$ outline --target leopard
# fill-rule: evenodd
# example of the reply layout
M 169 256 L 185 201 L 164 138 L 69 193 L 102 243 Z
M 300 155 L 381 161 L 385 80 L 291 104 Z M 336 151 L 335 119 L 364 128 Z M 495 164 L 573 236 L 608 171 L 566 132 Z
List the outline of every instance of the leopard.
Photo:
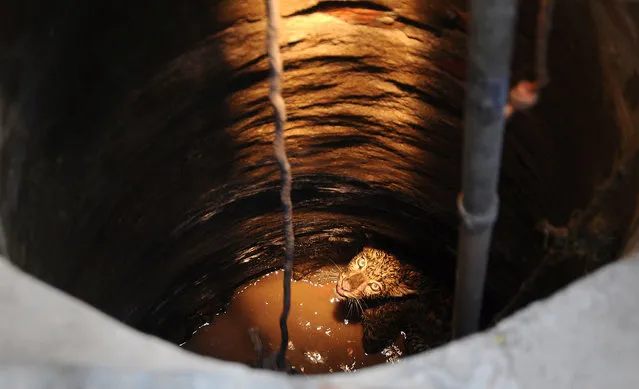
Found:
M 362 341 L 364 350 L 367 354 L 377 353 L 391 345 L 402 333 L 404 336 L 405 355 L 412 355 L 437 347 L 447 342 L 451 335 L 452 304 L 453 294 L 450 288 L 409 263 L 402 262 L 394 255 L 386 251 L 371 247 L 364 247 L 339 273 L 334 290 L 338 300 L 360 308 L 363 331 Z

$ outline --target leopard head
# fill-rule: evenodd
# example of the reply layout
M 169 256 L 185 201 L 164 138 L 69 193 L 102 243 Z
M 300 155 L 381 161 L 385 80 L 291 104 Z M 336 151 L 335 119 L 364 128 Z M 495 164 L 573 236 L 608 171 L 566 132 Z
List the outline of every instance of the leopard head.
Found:
M 347 299 L 370 300 L 414 295 L 418 293 L 420 275 L 413 267 L 402 263 L 394 256 L 380 250 L 366 247 L 349 262 L 345 269 L 340 272 L 335 290 L 340 299 Z

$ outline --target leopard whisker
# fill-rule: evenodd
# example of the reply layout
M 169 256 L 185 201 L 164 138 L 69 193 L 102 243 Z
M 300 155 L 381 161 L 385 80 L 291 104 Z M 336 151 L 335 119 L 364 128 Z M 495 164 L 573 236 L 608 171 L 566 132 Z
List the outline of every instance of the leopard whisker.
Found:
M 362 300 L 358 299 L 355 299 L 355 301 L 357 305 L 359 313 L 362 314 L 364 313 L 364 310 L 362 304 Z
M 353 313 L 353 309 L 355 310 L 355 314 L 359 312 L 359 308 L 357 299 L 353 298 L 350 298 L 349 301 L 351 309 L 349 311 L 349 316 Z
M 341 268 L 331 259 L 329 257 L 329 259 L 332 263 L 337 271 L 338 275 L 342 272 Z
M 351 298 L 348 298 L 347 303 L 348 306 L 347 317 L 350 317 L 352 310 L 353 307 L 352 300 Z

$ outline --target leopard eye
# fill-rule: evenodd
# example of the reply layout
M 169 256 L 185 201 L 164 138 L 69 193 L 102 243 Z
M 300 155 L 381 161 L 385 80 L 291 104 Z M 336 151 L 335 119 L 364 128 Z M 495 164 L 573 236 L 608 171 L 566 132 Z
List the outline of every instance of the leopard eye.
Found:
M 359 258 L 357 262 L 357 263 L 360 268 L 364 268 L 366 265 L 366 259 L 364 258 Z
M 370 286 L 372 290 L 376 292 L 380 291 L 381 288 L 379 284 L 372 282 L 374 283 L 370 283 Z

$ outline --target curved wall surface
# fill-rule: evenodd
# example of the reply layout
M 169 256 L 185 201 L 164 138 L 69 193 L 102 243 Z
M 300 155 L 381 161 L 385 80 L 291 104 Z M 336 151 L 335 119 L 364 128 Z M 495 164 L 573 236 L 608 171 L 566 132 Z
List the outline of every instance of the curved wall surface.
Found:
M 0 23 L 1 212 L 6 251 L 14 263 L 43 280 L 82 299 L 127 324 L 176 342 L 182 340 L 218 309 L 234 285 L 281 264 L 283 244 L 279 198 L 279 176 L 272 153 L 272 112 L 268 101 L 263 4 L 258 1 L 156 1 L 152 5 L 137 1 L 65 1 L 55 3 L 10 1 L 3 12 L 12 23 Z M 319 1 L 282 0 L 283 53 L 285 65 L 284 96 L 288 109 L 287 143 L 294 176 L 293 195 L 298 265 L 346 261 L 366 241 L 372 240 L 402 254 L 449 282 L 453 281 L 457 223 L 455 200 L 459 190 L 466 33 L 447 2 L 397 1 Z M 551 82 L 535 110 L 515 115 L 508 126 L 501 182 L 501 208 L 489 273 L 485 322 L 506 314 L 614 258 L 633 218 L 637 180 L 632 132 L 620 116 L 618 98 L 605 83 L 606 73 L 597 48 L 598 38 L 587 2 L 558 2 L 549 58 Z M 522 6 L 513 76 L 514 81 L 531 76 L 535 12 L 528 3 Z M 545 235 L 538 227 L 543 219 L 557 227 L 570 226 L 567 240 Z

